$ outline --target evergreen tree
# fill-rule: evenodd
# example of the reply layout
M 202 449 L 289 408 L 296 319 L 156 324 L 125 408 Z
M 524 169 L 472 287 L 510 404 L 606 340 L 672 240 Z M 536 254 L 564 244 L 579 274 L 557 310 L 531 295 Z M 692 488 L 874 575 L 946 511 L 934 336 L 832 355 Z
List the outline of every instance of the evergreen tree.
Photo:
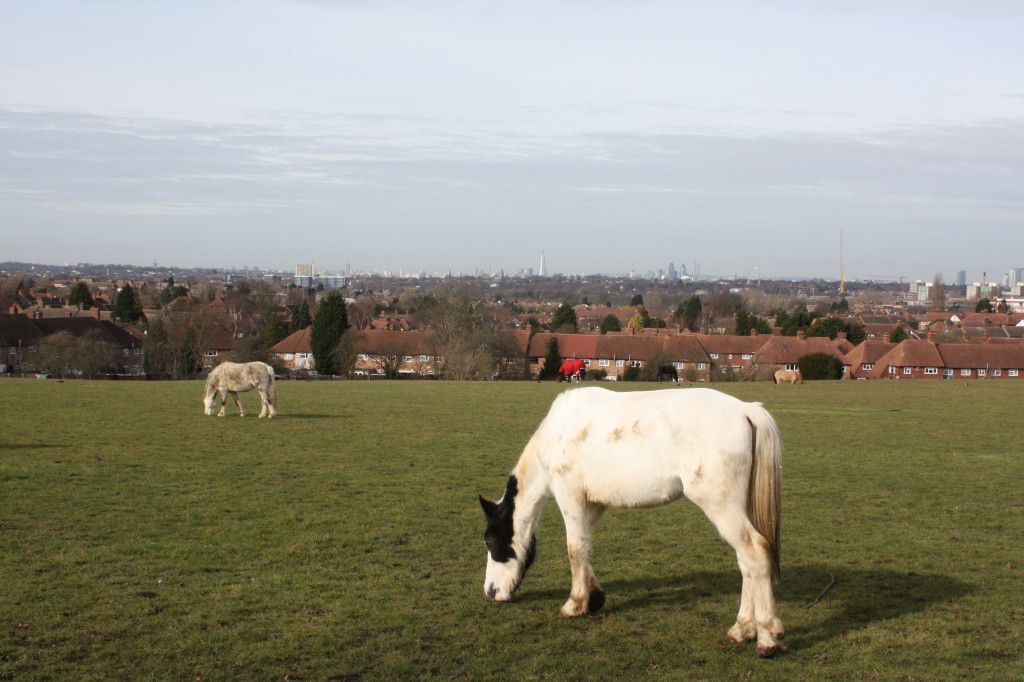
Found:
M 308 300 L 304 300 L 297 310 L 293 314 L 290 331 L 292 333 L 306 329 L 312 322 L 312 318 L 309 305 Z
M 601 334 L 606 334 L 609 332 L 618 332 L 622 330 L 622 326 L 620 321 L 616 315 L 609 313 L 601 322 L 599 328 Z
M 344 333 L 348 328 L 347 310 L 344 299 L 340 293 L 334 292 L 323 299 L 312 322 L 312 328 L 310 334 L 310 345 L 317 373 L 323 375 L 336 375 L 340 370 L 336 356 L 335 351 Z
M 760 334 L 772 334 L 772 329 L 766 320 L 748 311 L 744 308 L 740 308 L 736 313 L 735 318 L 735 334 L 739 336 L 749 336 L 752 330 L 756 330 Z
M 578 319 L 573 307 L 567 303 L 562 303 L 553 315 L 551 326 L 551 331 L 559 331 L 568 328 L 573 332 L 577 331 Z
M 677 309 L 674 315 L 675 321 L 684 328 L 693 331 L 697 331 L 697 327 L 702 311 L 702 304 L 699 296 L 694 295 L 687 298 Z
M 889 341 L 895 343 L 899 343 L 909 338 L 909 335 L 902 324 L 899 324 L 891 333 L 889 337 Z
M 559 344 L 557 336 L 552 335 L 548 343 L 543 367 L 542 368 L 538 377 L 541 380 L 557 378 L 562 361 Z
M 79 281 L 74 286 L 68 296 L 67 300 L 69 305 L 80 305 L 83 309 L 87 310 L 96 304 L 88 285 L 84 281 Z
M 130 283 L 127 283 L 119 292 L 115 300 L 113 316 L 121 321 L 129 323 L 134 323 L 146 320 L 142 310 L 141 301 Z

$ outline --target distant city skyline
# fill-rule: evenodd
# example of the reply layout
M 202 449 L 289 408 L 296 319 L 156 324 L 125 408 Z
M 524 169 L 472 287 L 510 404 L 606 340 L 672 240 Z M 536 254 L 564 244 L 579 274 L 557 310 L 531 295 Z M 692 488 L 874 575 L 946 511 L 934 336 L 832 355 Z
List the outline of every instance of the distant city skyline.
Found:
M 711 276 L 856 279 L 956 277 L 995 279 L 1024 264 L 1024 5 L 997 0 L 784 2 L 729 0 L 713 3 L 577 3 L 526 1 L 513 4 L 360 0 L 273 0 L 155 3 L 0 1 L 0 261 L 165 263 L 186 267 L 240 267 L 246 263 L 284 272 L 313 256 L 327 268 L 438 273 L 538 269 L 541 250 L 550 274 L 651 272 L 675 263 Z M 842 271 L 839 256 L 839 230 L 845 233 Z

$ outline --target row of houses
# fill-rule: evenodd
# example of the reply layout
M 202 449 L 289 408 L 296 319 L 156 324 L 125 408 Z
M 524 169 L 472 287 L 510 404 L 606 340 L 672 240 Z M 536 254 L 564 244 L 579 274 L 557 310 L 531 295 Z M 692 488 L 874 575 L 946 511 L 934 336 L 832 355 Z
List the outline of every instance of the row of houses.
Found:
M 34 317 L 24 314 L 0 314 L 0 374 L 35 372 L 43 365 L 42 358 L 48 339 L 60 334 L 66 334 L 75 339 L 91 339 L 108 344 L 116 350 L 115 374 L 132 377 L 141 377 L 145 375 L 143 340 L 117 324 L 91 316 L 59 317 Z
M 552 337 L 557 338 L 561 357 L 582 359 L 589 373 L 602 372 L 608 380 L 621 380 L 629 368 L 643 368 L 651 363 L 672 365 L 680 377 L 693 381 L 716 381 L 732 379 L 770 379 L 777 369 L 796 369 L 800 358 L 811 353 L 825 353 L 842 361 L 845 379 L 1024 378 L 1024 340 L 995 341 L 992 337 L 980 337 L 969 343 L 936 343 L 934 332 L 897 343 L 871 338 L 854 347 L 841 333 L 838 338 L 770 335 L 753 333 L 749 336 L 710 335 L 660 330 L 604 334 L 555 334 L 527 329 L 513 333 L 515 352 L 504 359 L 503 376 L 536 378 L 540 374 Z M 444 359 L 432 331 L 365 330 L 360 332 L 355 372 L 361 376 L 381 376 L 392 374 L 427 377 L 440 375 Z M 287 370 L 314 371 L 308 329 L 293 334 L 270 349 L 277 363 Z

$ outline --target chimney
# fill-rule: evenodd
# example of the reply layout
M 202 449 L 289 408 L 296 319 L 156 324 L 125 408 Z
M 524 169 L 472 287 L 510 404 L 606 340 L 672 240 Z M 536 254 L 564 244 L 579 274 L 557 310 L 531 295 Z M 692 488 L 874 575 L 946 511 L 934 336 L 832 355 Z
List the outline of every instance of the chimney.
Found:
M 929 330 L 927 334 L 927 338 L 928 342 L 933 343 L 935 343 L 935 334 L 934 330 L 930 329 Z
M 840 331 L 839 333 L 838 331 L 837 339 L 840 340 L 844 340 L 848 337 L 847 336 L 846 332 L 842 331 Z
M 799 341 L 804 341 L 805 339 L 805 331 L 804 329 L 800 329 L 799 331 L 798 329 L 797 337 Z
M 758 334 L 757 329 L 753 328 L 750 331 L 750 336 L 752 337 L 756 337 Z

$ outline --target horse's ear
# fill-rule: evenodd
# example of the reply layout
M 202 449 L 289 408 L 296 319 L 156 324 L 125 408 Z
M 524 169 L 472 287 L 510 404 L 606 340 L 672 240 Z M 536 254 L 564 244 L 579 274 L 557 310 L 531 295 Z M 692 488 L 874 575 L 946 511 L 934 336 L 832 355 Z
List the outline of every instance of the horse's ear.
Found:
M 488 518 L 492 517 L 496 512 L 497 508 L 497 504 L 484 498 L 480 494 L 479 501 L 481 506 L 485 514 Z

